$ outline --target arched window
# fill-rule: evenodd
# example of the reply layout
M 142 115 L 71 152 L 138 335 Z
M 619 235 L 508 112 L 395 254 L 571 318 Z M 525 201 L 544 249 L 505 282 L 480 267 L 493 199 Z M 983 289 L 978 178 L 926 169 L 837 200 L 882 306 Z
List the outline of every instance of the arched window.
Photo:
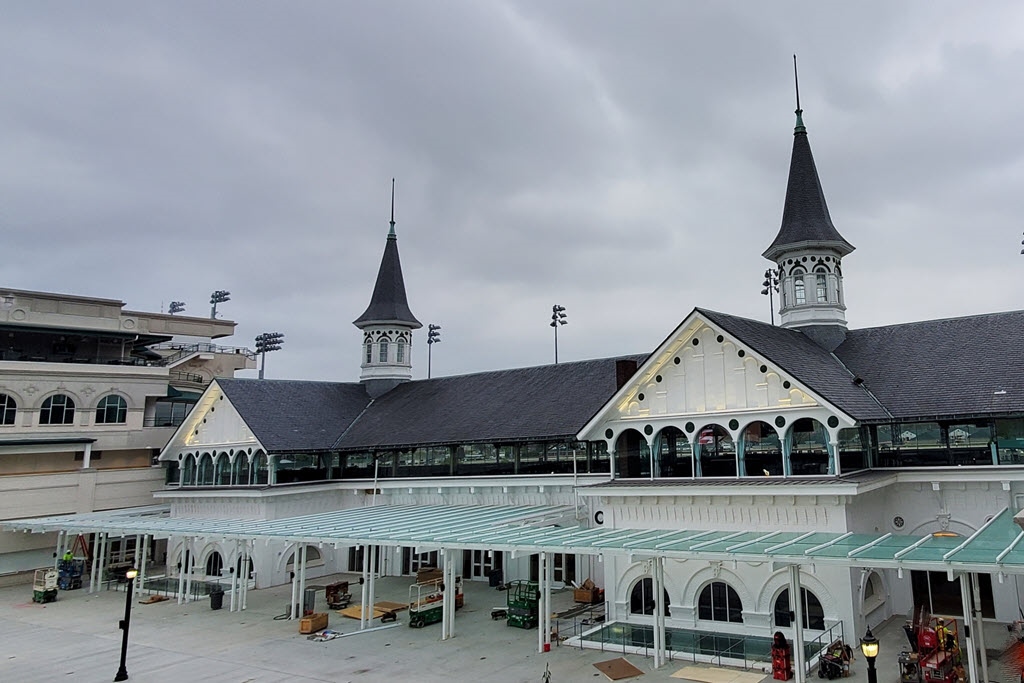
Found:
M 99 402 L 96 409 L 96 424 L 124 424 L 126 421 L 127 405 L 125 400 L 120 396 L 114 394 L 110 394 L 102 398 Z
M 388 340 L 384 339 L 379 342 L 379 350 L 378 361 L 381 363 L 386 363 L 388 360 Z
M 396 355 L 396 362 L 401 364 L 405 362 L 405 345 L 402 341 L 397 342 Z
M 820 303 L 824 303 L 828 301 L 827 282 L 827 277 L 825 269 L 822 267 L 815 268 L 815 289 L 816 301 Z
M 220 576 L 223 566 L 223 559 L 220 553 L 216 551 L 211 553 L 206 562 L 206 576 Z
M 735 590 L 724 581 L 714 581 L 705 586 L 700 594 L 698 602 L 698 618 L 704 620 L 739 623 L 743 622 L 742 612 L 743 608 L 741 600 Z
M 15 422 L 15 417 L 17 409 L 17 404 L 14 398 L 6 394 L 0 393 L 0 425 L 13 425 Z
M 40 425 L 60 425 L 73 424 L 74 420 L 75 406 L 73 399 L 66 395 L 62 394 L 57 394 L 47 398 L 42 404 L 40 412 Z
M 805 272 L 801 269 L 798 268 L 793 271 L 793 280 L 795 304 L 798 305 L 802 305 L 806 303 L 806 296 L 804 278 Z
M 636 614 L 653 615 L 655 611 L 655 603 L 653 593 L 653 582 L 652 578 L 648 577 L 636 582 L 631 592 L 630 603 L 630 614 Z M 662 599 L 662 608 L 664 616 L 669 616 L 669 595 L 665 590 Z
M 803 615 L 802 623 L 804 629 L 825 630 L 823 609 L 819 600 L 814 594 L 805 588 L 801 588 L 801 594 Z M 789 599 L 789 588 L 781 592 L 775 602 L 774 611 L 774 623 L 776 627 L 791 627 L 791 609 Z
M 370 364 L 373 362 L 372 357 L 372 343 L 365 343 L 365 363 Z

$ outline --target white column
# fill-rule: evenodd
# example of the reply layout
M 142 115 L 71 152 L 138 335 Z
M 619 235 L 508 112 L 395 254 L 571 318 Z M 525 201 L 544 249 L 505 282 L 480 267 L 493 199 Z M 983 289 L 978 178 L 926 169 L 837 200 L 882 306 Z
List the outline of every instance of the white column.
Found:
M 545 588 L 547 594 L 545 600 L 545 610 L 542 616 L 542 620 L 544 624 L 544 641 L 547 649 L 550 650 L 551 640 L 551 593 L 554 577 L 554 563 L 551 553 L 545 553 L 545 563 L 546 567 Z
M 54 555 L 53 567 L 56 571 L 58 564 L 62 557 L 64 552 L 63 547 L 65 537 L 68 532 L 58 531 L 57 542 Z
M 655 557 L 652 561 L 652 586 L 654 601 L 653 635 L 654 657 L 654 669 L 659 668 L 664 665 L 664 621 L 663 614 L 664 610 L 663 597 L 664 593 L 663 582 L 663 558 Z
M 249 541 L 242 541 L 242 554 L 241 571 L 238 572 L 240 577 L 241 583 L 239 603 L 239 611 L 246 610 L 246 601 L 249 577 Z
M 981 678 L 976 680 L 985 681 L 989 681 L 988 667 L 986 645 L 983 629 L 983 618 L 981 604 L 980 590 L 977 573 L 969 573 L 973 597 L 973 607 L 972 614 L 971 629 L 975 634 L 980 655 Z
M 303 543 L 299 548 L 301 552 L 302 564 L 299 570 L 299 616 L 306 616 L 306 550 L 309 546 Z
M 292 552 L 292 604 L 288 609 L 288 617 L 291 621 L 299 615 L 295 613 L 299 610 L 298 604 L 299 600 L 296 595 L 299 591 L 299 554 L 302 548 L 299 544 L 295 544 L 295 548 Z
M 146 569 L 148 561 L 149 535 L 143 534 L 142 538 L 141 561 L 139 567 L 139 573 L 135 583 L 136 595 L 141 596 L 145 584 L 146 576 Z M 138 545 L 137 550 L 138 553 Z
M 99 588 L 108 566 L 109 550 L 110 543 L 109 538 L 109 532 L 105 532 L 103 535 L 103 550 L 100 556 L 100 563 L 97 587 L 97 592 Z
M 84 444 L 82 467 L 82 469 L 89 469 L 91 461 L 91 453 L 93 444 L 90 442 Z
M 368 604 L 369 598 L 369 580 L 370 568 L 369 546 L 364 545 L 362 548 L 363 554 L 362 584 L 361 589 L 360 630 L 367 628 L 368 622 L 368 616 L 372 613 L 367 610 L 372 609 Z
M 442 597 L 442 640 L 447 640 L 452 636 L 451 629 L 452 619 L 452 615 L 454 611 L 454 587 L 453 574 L 452 570 L 454 567 L 453 551 L 446 549 L 443 552 L 442 582 L 443 586 Z
M 186 542 L 188 550 L 187 556 L 183 554 L 183 569 L 186 573 L 185 590 L 184 601 L 187 603 L 191 601 L 192 575 L 192 570 L 195 561 L 194 552 L 195 546 L 194 537 L 189 537 Z
M 544 631 L 544 619 L 543 615 L 547 608 L 547 601 L 546 580 L 547 576 L 546 567 L 546 553 L 541 552 L 537 554 L 538 558 L 538 617 L 537 621 L 538 637 L 538 653 L 543 653 L 545 640 Z
M 803 641 L 803 608 L 801 596 L 800 569 L 799 565 L 790 565 L 790 587 L 789 592 L 791 609 L 794 615 L 792 626 L 794 635 L 793 640 L 793 652 L 794 670 L 796 683 L 805 683 L 806 679 L 804 642 Z
M 959 578 L 962 606 L 964 617 L 964 648 L 967 652 L 968 666 L 968 681 L 979 681 L 977 654 L 973 634 L 974 628 L 972 616 L 972 608 L 971 593 L 969 583 L 969 575 L 961 574 Z
M 182 540 L 179 560 L 178 591 L 177 604 L 181 605 L 184 601 L 185 587 L 186 565 L 187 539 L 183 538 Z
M 375 587 L 376 576 L 378 569 L 378 546 L 366 546 L 369 553 L 368 601 L 367 605 L 368 607 L 366 619 L 368 627 L 372 627 L 374 616 L 374 606 L 376 599 Z
M 90 567 L 90 576 L 89 593 L 96 593 L 97 574 L 99 562 L 99 549 L 102 536 L 102 533 L 96 533 L 93 548 L 93 555 Z
M 235 548 L 229 568 L 229 575 L 231 579 L 229 611 L 232 612 L 236 611 L 236 597 L 240 590 L 238 579 L 241 557 L 240 542 L 237 538 L 234 543 Z

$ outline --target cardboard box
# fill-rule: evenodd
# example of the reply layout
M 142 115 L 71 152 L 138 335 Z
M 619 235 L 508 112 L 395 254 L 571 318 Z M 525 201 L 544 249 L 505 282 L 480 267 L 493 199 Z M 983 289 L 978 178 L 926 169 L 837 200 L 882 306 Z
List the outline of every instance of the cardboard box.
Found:
M 579 603 L 592 604 L 603 602 L 604 598 L 604 590 L 597 588 L 593 581 L 588 578 L 582 585 L 574 590 L 574 600 Z
M 299 631 L 300 634 L 311 634 L 327 628 L 329 622 L 328 613 L 314 613 L 306 617 L 300 618 Z

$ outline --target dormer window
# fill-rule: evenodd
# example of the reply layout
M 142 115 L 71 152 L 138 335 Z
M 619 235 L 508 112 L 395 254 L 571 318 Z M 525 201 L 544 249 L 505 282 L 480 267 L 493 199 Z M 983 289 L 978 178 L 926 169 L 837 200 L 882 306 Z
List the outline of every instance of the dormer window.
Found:
M 793 279 L 795 303 L 797 305 L 802 305 L 806 303 L 806 295 L 804 278 L 805 272 L 801 269 L 795 269 L 793 272 Z
M 388 360 L 388 345 L 389 345 L 387 340 L 381 340 L 379 343 L 379 347 L 378 362 L 382 363 L 386 363 Z

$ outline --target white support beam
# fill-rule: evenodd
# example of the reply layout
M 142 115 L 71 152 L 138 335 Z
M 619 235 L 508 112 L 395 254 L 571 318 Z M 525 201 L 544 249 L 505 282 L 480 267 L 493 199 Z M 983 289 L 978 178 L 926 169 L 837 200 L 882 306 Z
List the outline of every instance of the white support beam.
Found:
M 970 575 L 971 587 L 973 598 L 973 604 L 971 630 L 976 636 L 978 648 L 980 655 L 980 662 L 981 674 L 980 681 L 989 681 L 989 677 L 986 646 L 983 627 L 983 618 L 979 583 L 977 574 L 972 572 Z
M 789 569 L 790 575 L 789 604 L 794 616 L 792 624 L 793 628 L 793 650 L 794 670 L 796 683 L 806 683 L 806 675 L 805 654 L 803 638 L 803 606 L 801 596 L 800 569 L 799 565 L 791 565 Z
M 972 611 L 971 593 L 968 574 L 961 574 L 959 580 L 964 621 L 964 648 L 967 652 L 968 666 L 968 681 L 978 681 L 978 671 L 977 650 L 975 644 Z

